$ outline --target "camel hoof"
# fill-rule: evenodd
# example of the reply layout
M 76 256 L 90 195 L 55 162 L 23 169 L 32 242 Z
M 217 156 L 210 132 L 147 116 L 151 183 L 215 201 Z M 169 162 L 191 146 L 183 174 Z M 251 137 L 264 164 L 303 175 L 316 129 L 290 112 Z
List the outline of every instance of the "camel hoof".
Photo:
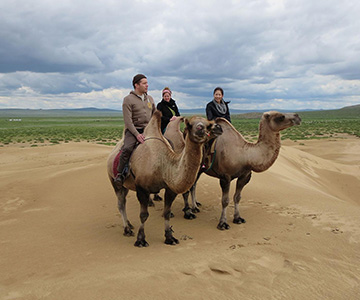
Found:
M 184 212 L 184 218 L 188 220 L 191 220 L 196 218 L 196 215 L 189 210 L 188 210 Z
M 200 209 L 197 207 L 193 208 L 190 210 L 194 213 L 196 213 L 200 212 Z
M 154 202 L 150 199 L 148 203 L 148 207 L 154 207 L 155 206 Z
M 219 230 L 228 230 L 230 228 L 229 224 L 228 224 L 225 222 L 220 222 L 217 227 Z
M 157 194 L 155 194 L 153 198 L 153 201 L 162 201 L 163 200 L 162 197 L 161 197 Z
M 172 236 L 171 237 L 167 237 L 165 241 L 165 244 L 170 245 L 174 245 L 179 244 L 179 243 L 178 239 L 177 239 Z
M 129 236 L 134 236 L 134 232 L 130 229 L 132 228 L 128 226 L 124 228 L 124 231 L 123 235 L 126 236 L 131 237 Z
M 141 248 L 143 247 L 147 247 L 150 245 L 146 242 L 145 238 L 144 240 L 137 240 L 134 244 L 134 246 Z
M 240 217 L 236 218 L 233 219 L 233 223 L 238 224 L 246 223 L 246 220 Z

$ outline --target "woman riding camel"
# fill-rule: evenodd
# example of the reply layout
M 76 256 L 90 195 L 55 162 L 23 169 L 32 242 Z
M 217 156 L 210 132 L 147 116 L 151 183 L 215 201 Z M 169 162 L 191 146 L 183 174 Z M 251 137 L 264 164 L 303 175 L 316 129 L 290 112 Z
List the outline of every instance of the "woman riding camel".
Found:
M 206 111 L 207 119 L 209 120 L 213 120 L 217 118 L 218 117 L 222 117 L 226 119 L 231 123 L 231 121 L 229 109 L 228 105 L 231 101 L 228 102 L 224 101 L 223 97 L 224 93 L 223 89 L 220 87 L 216 87 L 214 90 L 213 94 L 214 98 L 211 102 L 208 103 L 206 107 Z
M 162 113 L 161 122 L 161 129 L 162 133 L 164 133 L 167 125 L 171 121 L 175 120 L 177 116 L 180 116 L 180 114 L 177 106 L 174 99 L 171 98 L 172 93 L 170 89 L 171 88 L 165 87 L 162 92 L 162 98 L 161 102 L 158 103 L 157 108 Z

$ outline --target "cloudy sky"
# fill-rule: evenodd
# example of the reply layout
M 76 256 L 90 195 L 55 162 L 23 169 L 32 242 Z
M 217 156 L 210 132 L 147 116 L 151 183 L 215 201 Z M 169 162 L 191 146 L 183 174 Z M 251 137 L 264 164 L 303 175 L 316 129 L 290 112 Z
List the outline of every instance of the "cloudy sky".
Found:
M 204 107 L 212 98 L 213 89 L 217 86 L 223 87 L 226 100 L 231 101 L 230 107 L 234 109 L 278 109 L 297 110 L 309 108 L 322 109 L 333 109 L 360 103 L 360 2 L 356 0 L 198 0 L 31 0 L 0 0 L 0 108 L 70 108 L 89 107 L 121 109 L 122 100 L 132 88 L 132 77 L 138 73 L 146 74 L 149 81 L 149 93 L 159 103 L 162 88 L 169 85 L 180 109 Z

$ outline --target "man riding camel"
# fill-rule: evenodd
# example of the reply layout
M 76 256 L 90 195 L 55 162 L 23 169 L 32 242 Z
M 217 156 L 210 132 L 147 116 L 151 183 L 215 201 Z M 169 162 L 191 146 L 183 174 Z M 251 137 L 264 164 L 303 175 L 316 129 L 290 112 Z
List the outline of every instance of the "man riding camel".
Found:
M 147 94 L 148 88 L 148 81 L 145 75 L 141 74 L 138 74 L 134 76 L 132 83 L 134 88 L 129 95 L 124 98 L 122 106 L 123 116 L 125 126 L 124 143 L 121 149 L 121 153 L 118 166 L 118 173 L 115 179 L 116 182 L 123 183 L 128 171 L 128 164 L 131 154 L 137 143 L 144 143 L 145 137 L 143 134 L 144 129 L 149 122 L 153 113 L 156 111 L 153 98 Z

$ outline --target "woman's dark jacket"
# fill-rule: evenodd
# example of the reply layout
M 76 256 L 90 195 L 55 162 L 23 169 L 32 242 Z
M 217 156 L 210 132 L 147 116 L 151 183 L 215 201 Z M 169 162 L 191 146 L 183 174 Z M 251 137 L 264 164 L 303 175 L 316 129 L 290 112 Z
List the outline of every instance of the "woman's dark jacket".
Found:
M 220 113 L 217 109 L 213 101 L 212 101 L 208 103 L 206 107 L 206 115 L 208 120 L 213 120 L 217 118 L 218 117 L 222 117 L 226 119 L 230 122 L 231 122 L 230 114 L 228 104 L 230 101 L 228 102 L 224 101 L 224 102 L 226 106 L 226 110 L 225 114 Z
M 172 97 L 169 102 L 168 102 L 163 99 L 162 100 L 162 101 L 157 104 L 157 109 L 162 112 L 161 123 L 161 130 L 163 134 L 164 132 L 166 127 L 170 121 L 170 120 L 173 116 L 173 114 L 169 108 L 170 108 L 175 112 L 175 116 L 180 116 L 180 114 L 177 106 L 174 99 L 173 101 Z

